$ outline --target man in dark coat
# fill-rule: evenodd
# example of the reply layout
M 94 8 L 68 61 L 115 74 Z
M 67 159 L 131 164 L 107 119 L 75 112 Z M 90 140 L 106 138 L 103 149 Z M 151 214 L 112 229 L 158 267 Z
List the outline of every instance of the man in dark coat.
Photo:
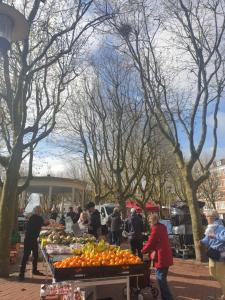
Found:
M 77 222 L 79 218 L 77 218 L 77 214 L 76 213 L 73 209 L 73 207 L 69 207 L 69 211 L 67 213 L 67 217 L 71 217 L 71 218 L 74 224 L 75 223 Z
M 89 210 L 90 217 L 88 231 L 88 233 L 93 235 L 97 238 L 96 239 L 98 238 L 100 234 L 101 224 L 100 214 L 98 210 L 96 209 L 95 208 L 95 203 L 93 202 L 89 202 L 87 206 L 88 212 Z
M 111 234 L 111 243 L 116 245 L 119 246 L 120 244 L 120 234 L 122 221 L 120 216 L 119 209 L 120 208 L 115 207 L 112 214 L 110 215 L 108 219 L 107 224 L 109 226 Z
M 19 278 L 21 281 L 24 280 L 24 275 L 26 267 L 27 262 L 32 250 L 33 258 L 33 264 L 32 273 L 35 275 L 43 275 L 42 273 L 37 270 L 38 252 L 38 244 L 37 240 L 39 236 L 41 229 L 43 225 L 48 223 L 48 221 L 44 221 L 42 217 L 40 216 L 41 214 L 41 208 L 40 206 L 36 206 L 33 211 L 33 215 L 30 217 L 26 227 L 26 230 L 24 242 L 24 251 L 20 269 Z
M 143 229 L 143 223 L 142 219 L 138 216 L 135 208 L 132 208 L 131 211 L 131 216 L 128 218 L 126 226 L 126 231 L 128 231 L 128 238 L 130 243 L 130 247 L 132 252 L 135 256 L 137 253 L 140 258 L 142 258 L 143 257 L 141 252 L 143 245 L 143 235 L 142 237 Z

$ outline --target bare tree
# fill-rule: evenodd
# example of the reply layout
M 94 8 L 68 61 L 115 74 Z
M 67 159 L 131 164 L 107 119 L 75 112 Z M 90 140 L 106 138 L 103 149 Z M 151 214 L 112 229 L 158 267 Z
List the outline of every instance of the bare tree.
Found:
M 196 257 L 200 261 L 203 257 L 199 242 L 203 234 L 197 195 L 198 187 L 209 177 L 209 168 L 215 158 L 217 146 L 217 115 L 220 102 L 224 95 L 224 41 L 225 20 L 224 15 L 225 7 L 224 1 L 196 1 L 170 0 L 153 2 L 147 0 L 131 4 L 133 9 L 129 11 L 129 15 L 123 10 L 111 24 L 120 35 L 122 43 L 116 47 L 131 58 L 139 76 L 144 97 L 150 111 L 154 116 L 161 131 L 172 147 L 176 159 L 176 163 L 184 179 L 185 191 L 191 215 Z M 212 150 L 206 163 L 201 163 L 201 175 L 196 179 L 193 174 L 193 169 L 196 163 L 200 161 L 208 136 L 212 140 Z M 207 118 L 210 113 L 213 117 L 213 128 L 211 132 L 207 125 Z M 190 149 L 187 155 L 182 146 L 183 141 Z
M 115 199 L 117 199 L 122 208 L 125 208 L 125 200 L 134 194 L 143 175 L 143 157 L 147 150 L 147 145 L 150 141 L 152 133 L 152 125 L 150 114 L 146 115 L 142 100 L 138 96 L 132 76 L 132 72 L 126 62 L 121 64 L 121 60 L 112 55 L 109 60 L 105 61 L 99 66 L 93 69 L 96 75 L 92 82 L 89 77 L 84 80 L 84 89 L 71 106 L 72 108 L 67 118 L 73 131 L 80 136 L 80 141 L 82 145 L 84 159 L 90 178 L 94 185 L 95 191 L 95 201 L 98 202 L 110 195 Z M 77 100 L 82 98 L 82 103 Z
M 14 213 L 16 208 L 17 196 L 26 186 L 32 174 L 32 164 L 35 146 L 53 130 L 56 122 L 56 115 L 69 97 L 71 93 L 70 83 L 76 78 L 79 71 L 79 57 L 93 29 L 109 15 L 96 16 L 93 10 L 94 0 L 84 1 L 78 0 L 56 2 L 52 0 L 44 1 L 36 0 L 34 1 L 22 1 L 19 8 L 24 14 L 27 19 L 29 27 L 29 37 L 21 43 L 16 43 L 8 54 L 4 55 L 3 62 L 0 68 L 1 79 L 0 84 L 0 134 L 4 145 L 0 153 L 0 163 L 5 169 L 5 180 L 1 182 L 0 209 L 0 276 L 9 276 L 9 247 Z M 26 157 L 29 161 L 29 168 L 27 180 L 24 186 L 17 187 L 21 163 Z M 18 1 L 11 1 L 16 7 Z
M 211 208 L 216 209 L 216 201 L 220 199 L 220 193 L 219 188 L 220 182 L 219 175 L 214 171 L 215 172 L 210 172 L 210 174 L 208 178 L 199 186 L 198 191 L 198 196 L 201 200 L 206 202 L 208 208 Z

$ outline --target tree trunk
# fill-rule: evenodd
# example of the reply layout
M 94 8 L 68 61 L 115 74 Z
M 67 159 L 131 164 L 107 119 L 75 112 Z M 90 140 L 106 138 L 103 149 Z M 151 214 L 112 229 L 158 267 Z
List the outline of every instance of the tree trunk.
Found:
M 196 259 L 198 261 L 204 261 L 205 259 L 205 255 L 202 247 L 199 241 L 203 238 L 203 233 L 202 220 L 198 203 L 197 196 L 197 192 L 190 183 L 186 180 L 185 185 L 188 203 L 189 208 L 191 217 L 192 227 L 193 236 L 195 249 Z
M 9 263 L 10 245 L 12 230 L 14 222 L 15 211 L 17 206 L 17 186 L 18 182 L 20 165 L 21 163 L 22 151 L 15 151 L 12 155 L 11 160 L 6 173 L 6 178 L 3 187 L 0 199 L 0 277 L 9 277 Z

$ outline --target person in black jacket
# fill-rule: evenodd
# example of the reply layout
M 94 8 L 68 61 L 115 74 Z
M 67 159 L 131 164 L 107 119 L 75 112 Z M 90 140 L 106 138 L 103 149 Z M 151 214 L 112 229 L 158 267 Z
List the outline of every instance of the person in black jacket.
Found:
M 120 231 L 122 222 L 119 211 L 119 208 L 115 207 L 112 214 L 110 215 L 108 219 L 107 224 L 109 226 L 111 234 L 111 243 L 116 245 L 119 246 L 120 244 Z
M 100 214 L 98 210 L 96 209 L 95 208 L 95 203 L 93 202 L 89 202 L 87 206 L 88 212 L 89 210 L 90 218 L 88 230 L 88 233 L 93 235 L 97 238 L 96 239 L 99 237 L 100 233 L 101 225 Z
M 79 218 L 78 219 L 76 213 L 73 209 L 73 207 L 69 207 L 69 211 L 68 211 L 66 216 L 68 217 L 72 217 L 71 218 L 74 224 L 75 223 L 77 222 Z
M 32 250 L 33 260 L 33 264 L 32 273 L 35 275 L 43 275 L 43 273 L 42 273 L 37 270 L 38 252 L 38 244 L 37 240 L 39 236 L 41 229 L 42 226 L 47 224 L 49 222 L 44 220 L 40 215 L 41 215 L 41 208 L 40 206 L 36 206 L 33 211 L 33 215 L 30 217 L 26 227 L 26 230 L 24 242 L 24 251 L 20 269 L 19 278 L 21 281 L 24 280 L 24 275 L 26 267 L 27 262 Z
M 130 248 L 132 252 L 134 255 L 138 254 L 138 255 L 142 260 L 143 256 L 141 252 L 143 245 L 143 239 L 142 235 L 143 231 L 143 223 L 142 219 L 138 216 L 135 208 L 132 208 L 131 211 L 131 216 L 128 218 L 126 226 L 126 231 L 128 231 L 128 237 L 130 244 Z

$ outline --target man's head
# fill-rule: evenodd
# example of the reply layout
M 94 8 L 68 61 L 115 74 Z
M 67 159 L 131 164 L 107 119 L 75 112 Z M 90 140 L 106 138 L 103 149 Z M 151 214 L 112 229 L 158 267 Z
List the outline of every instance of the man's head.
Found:
M 219 215 L 217 211 L 215 210 L 208 210 L 208 212 L 207 210 L 205 214 L 208 224 L 213 224 L 215 220 L 218 220 L 219 219 Z
M 35 206 L 33 210 L 33 214 L 40 215 L 41 215 L 42 210 L 41 207 L 42 206 Z
M 95 203 L 94 202 L 90 202 L 87 204 L 87 208 L 89 212 L 93 212 L 95 209 Z
M 69 207 L 69 212 L 73 212 L 73 207 Z
M 120 208 L 116 207 L 113 209 L 113 213 L 119 213 L 119 209 Z

